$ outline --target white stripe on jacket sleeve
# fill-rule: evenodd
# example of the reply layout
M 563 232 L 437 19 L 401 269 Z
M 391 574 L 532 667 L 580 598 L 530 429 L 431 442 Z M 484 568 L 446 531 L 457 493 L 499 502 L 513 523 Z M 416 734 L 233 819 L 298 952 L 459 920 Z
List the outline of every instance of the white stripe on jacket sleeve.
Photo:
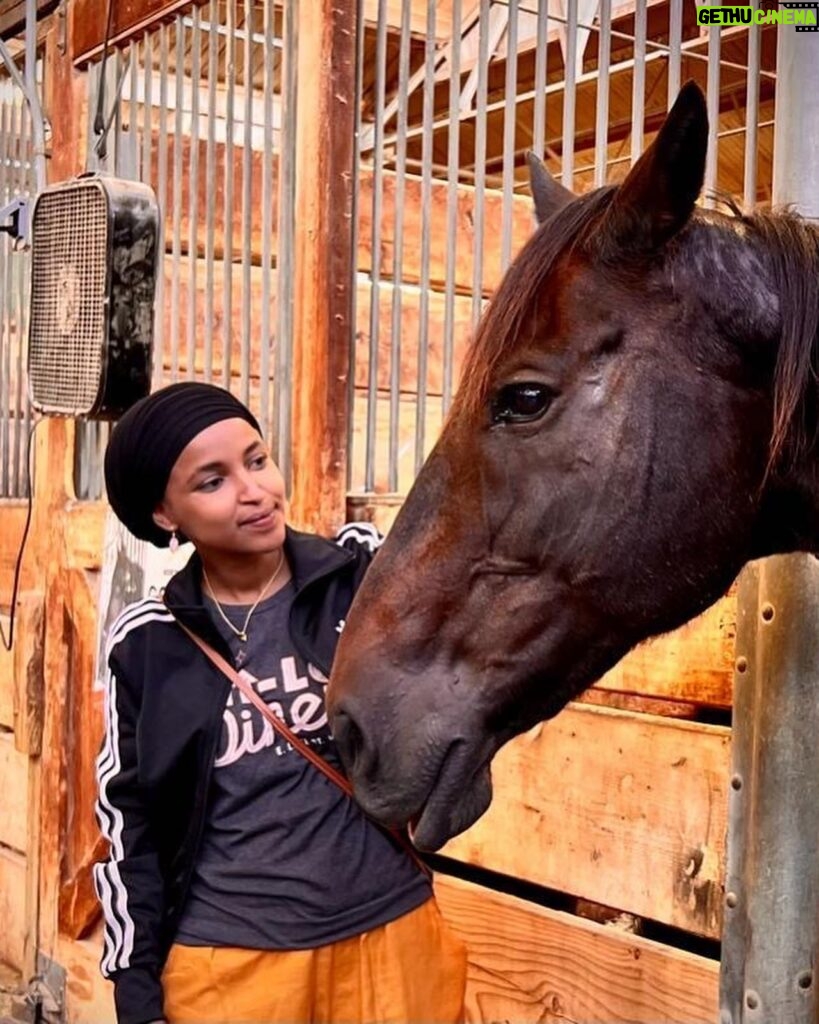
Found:
M 109 794 L 109 787 L 122 771 L 120 723 L 117 702 L 117 677 L 109 668 L 106 679 L 105 696 L 105 739 L 96 764 L 98 795 L 95 809 L 101 832 L 110 845 L 110 854 L 107 861 L 95 865 L 93 872 L 94 885 L 103 910 L 105 925 L 104 952 L 100 967 L 106 977 L 117 970 L 128 968 L 134 947 L 135 925 L 128 904 L 128 891 L 121 876 L 120 865 L 125 858 L 123 835 L 125 820 L 121 809 L 115 805 Z M 106 647 L 107 658 L 116 646 L 134 629 L 154 621 L 173 621 L 173 616 L 161 602 L 149 599 L 130 606 L 123 611 L 112 627 Z

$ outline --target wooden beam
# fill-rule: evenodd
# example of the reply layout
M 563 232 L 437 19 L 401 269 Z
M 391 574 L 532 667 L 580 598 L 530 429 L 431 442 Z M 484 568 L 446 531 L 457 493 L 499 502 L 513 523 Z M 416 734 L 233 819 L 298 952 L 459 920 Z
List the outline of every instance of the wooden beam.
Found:
M 15 638 L 13 648 L 14 695 L 13 722 L 16 750 L 34 757 L 41 754 L 44 713 L 44 593 L 37 591 L 20 594 L 17 604 L 18 621 L 15 626 Z
M 472 1023 L 510 1021 L 520 1024 L 552 1022 L 581 1022 L 585 1024 L 713 1024 L 718 1014 L 718 963 L 641 938 L 451 878 L 437 876 L 435 888 L 444 919 L 468 946 L 467 1019 Z
M 94 687 L 98 622 L 98 577 L 78 569 L 65 573 L 66 603 L 63 633 L 68 664 L 67 703 L 65 710 L 64 756 L 66 779 L 64 799 L 66 828 L 62 844 L 60 868 L 60 930 L 78 937 L 84 935 L 97 916 L 91 876 L 91 866 L 104 852 L 93 811 L 96 794 L 95 762 L 103 732 L 103 694 Z
M 113 6 L 109 46 L 120 44 L 141 34 L 152 27 L 188 9 L 197 3 L 204 3 L 204 0 L 121 0 Z M 99 54 L 103 47 L 108 11 L 108 0 L 75 0 L 73 24 L 70 36 L 70 51 L 77 66 L 84 65 Z
M 31 917 L 28 923 L 38 949 L 55 950 L 58 933 L 58 894 L 66 831 L 66 739 L 69 669 L 64 634 L 67 585 L 66 509 L 73 495 L 74 428 L 70 421 L 50 417 L 41 424 L 36 434 L 35 495 L 32 555 L 38 568 L 38 581 L 46 594 L 44 667 L 45 691 L 42 755 L 37 761 L 38 778 L 31 790 L 38 795 L 39 825 L 36 850 L 29 851 L 30 859 L 36 852 L 35 869 L 36 898 L 27 901 Z M 72 65 L 69 53 L 61 54 L 58 25 L 51 25 L 45 43 L 46 89 L 46 105 L 53 128 L 53 153 L 50 168 L 50 180 L 65 180 L 83 169 L 83 132 L 78 130 L 84 110 L 85 81 Z M 79 19 L 74 4 L 68 5 L 69 18 Z
M 102 977 L 99 967 L 100 956 L 102 948 L 102 927 L 100 922 L 92 935 L 82 942 L 64 937 L 59 938 L 53 954 L 54 958 L 67 972 L 66 999 L 67 1020 L 78 1022 L 108 1022 L 117 1020 L 113 1000 L 113 985 Z
M 353 262 L 352 228 L 353 141 L 355 112 L 349 98 L 354 95 L 356 15 L 355 4 L 339 4 L 331 0 L 315 0 L 298 5 L 298 76 L 295 237 L 294 250 L 294 315 L 292 487 L 291 514 L 296 524 L 328 534 L 343 523 L 346 482 L 347 391 Z
M 3 796 L 0 800 L 0 845 L 12 848 L 21 853 L 25 854 L 27 841 L 28 803 L 28 758 L 15 748 L 12 734 L 0 732 L 0 792 Z
M 14 36 L 23 33 L 25 26 L 25 0 L 0 0 L 0 39 L 9 40 Z M 42 23 L 43 19 L 57 6 L 58 0 L 37 0 L 36 6 L 38 23 Z
M 0 923 L 0 960 L 22 971 L 24 960 L 24 949 L 28 928 L 26 918 L 26 860 L 23 855 L 0 845 Z
M 510 742 L 493 762 L 494 801 L 488 812 L 468 831 L 450 842 L 444 852 L 459 859 L 708 937 L 719 938 L 722 914 L 730 729 L 586 706 L 572 705 L 551 721 Z
M 15 500 L 0 500 L 0 607 L 5 611 L 9 611 L 15 567 L 22 539 L 27 513 L 26 502 Z M 32 557 L 33 537 L 29 534 L 28 552 L 23 562 L 20 581 L 20 590 L 32 589 L 36 583 L 36 560 Z
M 730 592 L 700 616 L 673 632 L 642 644 L 628 655 L 597 684 L 597 689 L 664 700 L 690 702 L 697 705 L 725 709 L 730 708 L 732 702 L 737 614 L 736 588 L 732 587 Z
M 105 501 L 71 503 L 66 510 L 65 528 L 67 556 L 66 567 L 70 569 L 99 570 L 102 565 L 104 526 L 108 507 Z

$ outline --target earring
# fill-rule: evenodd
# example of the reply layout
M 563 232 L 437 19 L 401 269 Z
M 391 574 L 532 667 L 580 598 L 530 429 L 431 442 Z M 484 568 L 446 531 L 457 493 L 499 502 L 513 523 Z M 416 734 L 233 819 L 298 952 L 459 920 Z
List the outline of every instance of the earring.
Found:
M 168 546 L 171 553 L 175 553 L 179 547 L 179 540 L 175 530 L 173 530 L 170 538 Z

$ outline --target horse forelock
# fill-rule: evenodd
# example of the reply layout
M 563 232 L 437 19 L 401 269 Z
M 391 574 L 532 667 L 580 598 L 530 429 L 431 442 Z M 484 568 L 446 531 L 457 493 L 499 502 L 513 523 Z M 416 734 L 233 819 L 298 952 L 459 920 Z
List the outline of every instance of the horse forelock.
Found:
M 609 186 L 594 191 L 570 203 L 542 225 L 514 260 L 483 316 L 465 361 L 461 382 L 453 410 L 476 412 L 486 399 L 490 381 L 497 364 L 512 352 L 522 337 L 522 328 L 532 314 L 546 281 L 561 256 L 588 241 L 593 227 L 609 204 L 617 187 Z

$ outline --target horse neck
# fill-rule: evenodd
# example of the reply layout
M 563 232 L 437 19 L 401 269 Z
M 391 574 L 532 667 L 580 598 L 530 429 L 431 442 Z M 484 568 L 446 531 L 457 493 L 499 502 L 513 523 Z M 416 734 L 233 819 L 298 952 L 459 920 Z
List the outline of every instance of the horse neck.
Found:
M 716 323 L 740 343 L 771 347 L 771 367 L 777 364 L 771 380 L 771 404 L 784 412 L 774 427 L 770 447 L 774 470 L 768 476 L 762 500 L 754 556 L 794 550 L 819 551 L 819 228 L 789 212 L 761 212 L 747 216 L 701 213 L 692 221 L 675 261 L 674 272 L 688 284 L 695 283 L 708 302 L 713 295 L 711 312 Z M 725 287 L 713 289 L 714 282 L 724 282 Z

